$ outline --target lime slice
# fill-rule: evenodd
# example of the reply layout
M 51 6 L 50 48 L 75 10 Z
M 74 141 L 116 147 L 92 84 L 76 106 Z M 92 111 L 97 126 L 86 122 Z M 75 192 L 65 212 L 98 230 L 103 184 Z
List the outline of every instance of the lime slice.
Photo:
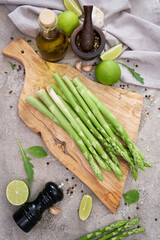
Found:
M 67 10 L 72 11 L 77 14 L 78 18 L 79 17 L 83 14 L 82 13 L 79 7 L 75 2 L 74 0 L 64 0 L 64 4 L 67 9 Z
M 19 206 L 20 205 L 24 204 L 28 199 L 30 194 L 30 190 L 28 184 L 25 182 L 21 180 L 14 180 L 10 182 L 7 186 L 6 191 L 6 195 L 8 200 L 11 204 Z
M 90 195 L 86 194 L 85 194 L 82 199 L 80 205 L 79 212 L 79 216 L 80 220 L 84 221 L 87 220 L 88 216 L 89 217 L 92 207 L 92 197 Z
M 100 58 L 103 60 L 113 60 L 117 58 L 122 52 L 122 44 L 119 44 L 117 45 L 102 53 L 101 52 Z

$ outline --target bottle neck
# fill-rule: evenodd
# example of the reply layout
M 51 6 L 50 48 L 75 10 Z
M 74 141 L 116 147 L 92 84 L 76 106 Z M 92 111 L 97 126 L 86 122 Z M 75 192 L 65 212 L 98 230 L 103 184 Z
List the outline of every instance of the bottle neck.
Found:
M 42 31 L 44 36 L 50 38 L 51 33 L 50 35 L 50 33 L 54 31 L 57 27 L 58 23 L 58 19 L 56 15 L 56 20 L 54 24 L 52 26 L 48 27 L 45 26 L 41 24 L 41 23 L 38 18 L 38 21 L 39 25 Z

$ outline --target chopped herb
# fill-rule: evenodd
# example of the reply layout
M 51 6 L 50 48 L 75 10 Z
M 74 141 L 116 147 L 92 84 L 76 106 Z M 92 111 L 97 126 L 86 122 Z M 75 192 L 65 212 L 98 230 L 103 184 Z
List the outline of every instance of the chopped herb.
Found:
M 126 203 L 131 204 L 136 203 L 139 199 L 139 192 L 136 190 L 132 190 L 128 191 L 124 196 L 124 199 Z
M 133 75 L 140 83 L 144 84 L 144 80 L 140 75 L 139 73 L 135 72 L 136 71 L 132 68 L 123 63 L 119 62 L 117 62 L 117 63 L 122 65 L 128 69 Z M 138 66 L 138 65 L 137 64 L 137 66 Z
M 15 68 L 15 64 L 14 64 L 9 61 L 8 63 L 9 63 L 13 71 Z
M 3 72 L 6 74 L 8 74 L 8 72 Z

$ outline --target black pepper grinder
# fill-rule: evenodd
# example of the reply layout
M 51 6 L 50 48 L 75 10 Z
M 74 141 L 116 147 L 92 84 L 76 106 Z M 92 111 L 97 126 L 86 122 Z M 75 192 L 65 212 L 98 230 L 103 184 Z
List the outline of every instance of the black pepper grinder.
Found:
M 28 232 L 41 220 L 43 212 L 48 208 L 49 208 L 54 204 L 62 200 L 63 198 L 63 191 L 59 188 L 57 184 L 52 182 L 48 182 L 42 192 L 40 192 L 37 198 L 32 202 L 28 202 L 25 204 L 20 208 L 13 214 L 13 217 L 18 226 L 25 232 Z
M 92 21 L 92 12 L 93 6 L 84 6 L 83 9 L 84 7 L 84 12 L 85 16 L 82 30 L 81 37 L 81 46 L 82 50 L 86 52 L 90 52 L 93 48 L 94 44 L 94 31 Z

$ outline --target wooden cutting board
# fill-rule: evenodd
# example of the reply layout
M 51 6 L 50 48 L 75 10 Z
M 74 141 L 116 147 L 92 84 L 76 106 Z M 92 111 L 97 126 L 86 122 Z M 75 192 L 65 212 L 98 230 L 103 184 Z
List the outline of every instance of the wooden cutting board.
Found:
M 84 84 L 91 91 L 110 109 L 124 127 L 134 142 L 136 142 L 140 121 L 141 114 L 143 103 L 143 99 L 141 95 L 128 91 L 114 87 L 106 86 L 100 84 L 92 81 L 87 78 L 81 73 L 69 65 L 65 64 L 53 63 L 47 62 L 40 58 L 35 52 L 23 39 L 20 38 L 15 40 L 4 49 L 2 53 L 7 56 L 14 58 L 24 65 L 26 74 L 23 88 L 19 99 L 18 108 L 18 113 L 21 119 L 26 123 L 29 128 L 41 136 L 44 143 L 51 153 L 64 165 L 92 190 L 101 201 L 109 208 L 111 212 L 115 213 L 118 207 L 128 172 L 129 168 L 127 163 L 121 159 L 121 169 L 124 175 L 121 183 L 113 174 L 113 173 L 103 170 L 104 179 L 102 183 L 94 176 L 93 171 L 77 146 L 68 134 L 53 122 L 31 106 L 25 102 L 25 98 L 31 95 L 36 96 L 35 92 L 41 88 L 46 88 L 49 84 L 54 82 L 52 75 L 57 71 L 61 76 L 66 75 L 72 80 L 77 76 Z

